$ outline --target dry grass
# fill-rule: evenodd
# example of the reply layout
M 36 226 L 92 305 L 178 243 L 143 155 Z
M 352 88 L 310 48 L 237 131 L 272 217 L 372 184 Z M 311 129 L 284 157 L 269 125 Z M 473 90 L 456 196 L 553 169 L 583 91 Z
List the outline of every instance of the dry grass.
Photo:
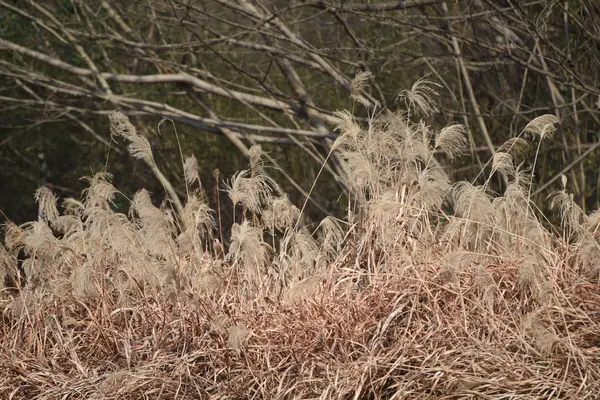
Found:
M 54 195 L 44 187 L 35 193 L 40 206 L 39 220 L 19 226 L 7 222 L 0 257 L 5 286 L 1 297 L 2 321 L 0 325 L 0 398 L 22 399 L 84 399 L 193 398 L 228 399 L 595 398 L 600 391 L 600 310 L 598 213 L 586 216 L 563 190 L 552 197 L 566 226 L 561 236 L 546 229 L 529 199 L 531 181 L 523 169 L 512 165 L 511 143 L 494 160 L 493 171 L 502 172 L 508 183 L 504 194 L 494 197 L 485 186 L 450 182 L 432 155 L 440 148 L 452 158 L 463 152 L 465 127 L 453 125 L 436 134 L 422 122 L 413 122 L 418 107 L 424 116 L 434 111 L 435 84 L 422 80 L 409 92 L 401 93 L 411 111 L 361 127 L 347 114 L 340 114 L 342 134 L 335 144 L 353 191 L 347 221 L 326 218 L 313 233 L 298 224 L 300 213 L 270 180 L 261 173 L 261 149 L 254 149 L 250 168 L 230 178 L 228 189 L 230 199 L 241 208 L 227 249 L 216 248 L 214 214 L 205 204 L 194 158 L 184 161 L 188 198 L 181 216 L 165 204 L 157 208 L 143 189 L 133 197 L 130 215 L 119 213 L 111 203 L 118 194 L 106 172 L 92 177 L 81 201 L 66 199 L 61 216 Z M 139 141 L 121 114 L 111 116 L 113 134 Z M 526 128 L 542 139 L 553 133 L 555 120 L 541 118 Z M 143 142 L 130 146 L 134 157 L 152 157 Z M 452 203 L 453 215 L 445 215 L 440 208 L 444 202 Z

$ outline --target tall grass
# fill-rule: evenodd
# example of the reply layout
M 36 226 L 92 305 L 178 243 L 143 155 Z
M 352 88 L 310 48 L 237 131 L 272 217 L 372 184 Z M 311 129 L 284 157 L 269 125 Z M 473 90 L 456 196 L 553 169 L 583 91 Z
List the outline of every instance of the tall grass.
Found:
M 359 125 L 349 112 L 338 113 L 340 135 L 332 147 L 339 153 L 350 191 L 347 220 L 327 218 L 312 232 L 301 223 L 301 212 L 263 171 L 262 149 L 253 147 L 250 167 L 227 180 L 224 186 L 236 212 L 228 246 L 222 247 L 213 211 L 207 206 L 194 157 L 183 160 L 187 198 L 180 213 L 167 201 L 157 207 L 143 188 L 134 195 L 128 215 L 118 211 L 113 202 L 120 194 L 105 171 L 86 179 L 89 185 L 80 199 L 63 199 L 60 211 L 54 194 L 44 186 L 34 194 L 39 206 L 39 219 L 19 226 L 7 221 L 4 242 L 0 247 L 2 321 L 0 325 L 0 397 L 21 399 L 238 398 L 290 399 L 517 398 L 596 398 L 600 390 L 600 212 L 585 215 L 563 186 L 550 200 L 562 217 L 563 230 L 549 230 L 530 199 L 532 176 L 518 161 L 527 157 L 527 140 L 520 136 L 505 143 L 491 161 L 491 174 L 500 174 L 506 183 L 504 193 L 492 194 L 487 183 L 451 182 L 435 156 L 441 151 L 451 159 L 459 158 L 466 146 L 465 127 L 453 124 L 436 132 L 421 119 L 435 112 L 436 85 L 423 79 L 401 94 L 407 109 L 392 115 L 373 116 L 367 126 Z M 113 113 L 110 131 L 127 139 L 132 156 L 152 161 L 152 150 L 123 114 Z M 558 121 L 543 115 L 524 128 L 540 142 L 552 134 Z

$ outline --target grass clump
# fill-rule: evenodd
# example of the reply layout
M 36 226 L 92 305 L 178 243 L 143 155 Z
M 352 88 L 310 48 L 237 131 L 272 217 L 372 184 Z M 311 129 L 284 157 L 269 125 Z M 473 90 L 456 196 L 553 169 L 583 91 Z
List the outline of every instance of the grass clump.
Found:
M 349 113 L 339 113 L 339 136 L 332 148 L 339 153 L 348 184 L 350 200 L 347 219 L 325 218 L 313 232 L 301 223 L 301 213 L 265 174 L 260 147 L 252 148 L 250 168 L 231 177 L 225 188 L 236 212 L 229 242 L 222 245 L 213 210 L 206 204 L 194 157 L 183 160 L 187 198 L 180 212 L 167 201 L 157 207 L 143 188 L 134 195 L 128 215 L 117 211 L 112 203 L 119 194 L 106 171 L 91 176 L 81 199 L 64 199 L 60 212 L 51 190 L 42 187 L 34 194 L 39 205 L 39 219 L 19 226 L 7 221 L 0 256 L 2 321 L 0 325 L 0 398 L 47 399 L 208 398 L 322 399 L 483 398 L 595 398 L 600 390 L 600 294 L 598 265 L 600 214 L 585 215 L 564 189 L 552 196 L 552 204 L 559 209 L 564 226 L 561 234 L 547 228 L 530 199 L 531 175 L 516 160 L 524 157 L 525 138 L 515 138 L 501 146 L 492 161 L 492 174 L 501 174 L 506 183 L 504 193 L 495 196 L 486 183 L 451 182 L 434 155 L 440 151 L 455 159 L 466 149 L 465 127 L 455 124 L 436 132 L 415 116 L 434 113 L 435 84 L 424 80 L 400 95 L 409 109 L 392 115 L 373 116 L 367 126 L 359 125 Z M 152 162 L 151 150 L 119 112 L 111 115 L 112 134 L 128 139 L 133 156 Z M 557 120 L 542 116 L 524 129 L 541 140 L 554 132 Z

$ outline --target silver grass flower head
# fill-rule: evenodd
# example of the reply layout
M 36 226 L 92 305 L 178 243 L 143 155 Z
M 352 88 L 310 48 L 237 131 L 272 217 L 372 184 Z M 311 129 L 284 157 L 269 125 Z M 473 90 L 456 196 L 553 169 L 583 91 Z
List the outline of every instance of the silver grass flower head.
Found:
M 108 205 L 113 203 L 117 190 L 112 184 L 112 174 L 105 172 L 100 172 L 91 177 L 84 177 L 82 180 L 89 182 L 89 187 L 84 190 L 85 200 L 85 207 L 87 208 L 96 206 L 103 207 L 108 207 Z
M 355 101 L 360 101 L 361 97 L 361 92 L 367 88 L 368 81 L 373 78 L 373 74 L 368 71 L 361 71 L 352 79 L 351 84 L 351 98 Z
M 466 181 L 464 181 L 455 183 L 452 193 L 454 200 L 456 214 L 460 217 L 480 222 L 485 221 L 493 216 L 494 210 L 490 197 L 486 192 L 484 186 L 476 186 Z
M 260 281 L 269 257 L 270 248 L 262 239 L 263 230 L 259 228 L 251 226 L 249 222 L 246 220 L 240 224 L 236 224 L 232 227 L 230 248 L 228 256 L 232 257 L 234 264 L 241 268 L 246 275 L 251 281 L 258 282 Z
M 521 328 L 525 335 L 526 339 L 530 340 L 533 347 L 545 356 L 549 356 L 552 355 L 559 341 L 558 337 L 551 327 L 546 326 L 538 317 L 532 315 L 528 315 L 522 320 Z
M 410 107 L 419 109 L 427 116 L 437 112 L 438 110 L 434 99 L 438 96 L 437 88 L 442 86 L 434 81 L 430 81 L 424 77 L 416 81 L 413 85 L 410 90 L 403 90 L 397 97 L 397 99 L 401 99 L 407 102 Z
M 215 226 L 215 222 L 211 214 L 212 211 L 208 205 L 202 199 L 200 193 L 193 193 L 188 198 L 184 207 L 182 218 L 185 230 L 198 235 L 203 239 Z
M 24 241 L 26 254 L 35 255 L 39 257 L 53 257 L 56 253 L 60 251 L 58 239 L 56 239 L 52 231 L 45 222 L 37 221 L 26 224 Z
M 594 235 L 594 236 L 598 235 L 600 228 L 600 209 L 593 211 L 586 219 L 586 226 L 588 227 L 588 231 Z
M 346 110 L 342 111 L 337 111 L 333 114 L 339 121 L 335 129 L 341 133 L 336 139 L 332 147 L 334 149 L 342 148 L 345 149 L 354 149 L 353 145 L 355 145 L 362 133 L 362 129 L 356 121 L 353 115 Z
M 440 168 L 429 167 L 423 169 L 418 175 L 418 181 L 417 181 L 419 190 L 416 194 L 415 198 L 418 202 L 417 206 L 433 211 L 439 209 L 443 202 L 446 195 L 451 187 L 449 180 L 442 172 Z
M 337 219 L 331 216 L 329 216 L 322 220 L 318 227 L 321 231 L 321 235 L 320 239 L 322 251 L 328 256 L 332 256 L 336 254 L 341 247 L 345 237 L 345 233 Z
M 259 173 L 251 177 L 249 170 L 243 170 L 235 173 L 226 185 L 226 190 L 234 206 L 240 204 L 249 210 L 257 214 L 261 214 L 263 204 L 269 204 L 275 183 L 272 179 Z
M 38 217 L 40 221 L 45 221 L 51 223 L 55 221 L 58 218 L 59 214 L 58 210 L 56 206 L 57 199 L 49 188 L 42 186 L 35 191 L 34 197 L 38 205 Z
M 550 205 L 552 209 L 558 207 L 562 223 L 564 227 L 569 227 L 577 231 L 581 228 L 583 220 L 585 215 L 583 211 L 575 201 L 572 193 L 568 193 L 563 190 L 550 194 L 551 201 Z
M 468 143 L 465 136 L 466 132 L 465 126 L 460 124 L 455 124 L 443 128 L 436 136 L 435 141 L 435 148 L 443 151 L 452 159 L 464 153 L 466 147 Z
M 376 186 L 379 181 L 380 183 L 380 170 L 370 159 L 367 155 L 361 152 L 346 152 L 343 154 L 345 170 L 348 176 L 348 181 L 354 185 L 358 189 L 363 189 Z
M 312 265 L 318 254 L 318 243 L 313 238 L 308 231 L 303 229 L 299 230 L 287 230 L 282 242 L 282 250 L 286 250 L 282 254 L 289 255 L 296 262 L 298 266 L 303 266 L 307 267 Z
M 25 243 L 26 232 L 22 227 L 18 225 L 11 221 L 7 221 L 3 226 L 4 230 L 4 242 L 8 250 L 13 251 L 17 250 L 23 247 Z
M 534 119 L 525 127 L 523 131 L 531 133 L 540 137 L 540 139 L 548 138 L 552 137 L 556 130 L 556 124 L 559 122 L 557 117 L 551 114 L 545 114 Z
M 52 222 L 52 227 L 59 232 L 65 234 L 69 234 L 75 231 L 81 227 L 81 222 L 79 218 L 74 215 L 65 214 L 67 215 L 58 216 L 57 219 Z
M 496 152 L 493 157 L 492 164 L 492 172 L 498 172 L 502 174 L 507 177 L 515 175 L 515 167 L 513 162 L 513 158 L 511 154 L 504 152 Z
M 252 146 L 251 146 L 249 150 L 250 167 L 251 169 L 254 173 L 258 172 L 258 169 L 263 166 L 263 162 L 262 158 L 264 154 L 263 150 L 261 145 L 256 144 Z
M 112 111 L 109 115 L 111 130 L 111 136 L 120 136 L 129 141 L 128 150 L 131 155 L 132 156 L 137 159 L 142 159 L 148 162 L 153 162 L 153 157 L 151 147 L 148 139 L 138 134 L 137 130 L 131 123 L 126 115 L 118 111 Z
M 262 220 L 266 228 L 275 228 L 281 230 L 293 227 L 300 215 L 300 210 L 294 205 L 293 205 L 285 194 L 281 197 L 275 198 L 272 202 L 271 206 L 264 211 L 262 215 Z
M 136 127 L 131 123 L 126 115 L 119 111 L 115 110 L 109 113 L 110 128 L 112 137 L 116 136 L 120 136 L 126 138 L 137 135 Z
M 165 214 L 162 210 L 153 205 L 150 197 L 150 193 L 145 189 L 142 189 L 135 193 L 133 200 L 130 207 L 139 215 L 143 233 L 145 234 L 148 241 L 152 240 L 161 243 L 167 241 L 167 234 L 169 229 L 169 223 Z
M 130 143 L 128 146 L 128 150 L 131 156 L 137 159 L 141 159 L 148 162 L 153 162 L 153 156 L 150 143 L 149 143 L 148 139 L 140 135 L 130 137 Z
M 531 147 L 530 143 L 526 140 L 520 137 L 514 137 L 507 140 L 501 145 L 498 147 L 497 152 L 507 153 L 512 156 L 513 162 L 517 162 L 524 159 L 527 153 Z
M 185 181 L 189 184 L 196 182 L 200 183 L 199 169 L 198 162 L 195 156 L 191 155 L 185 159 L 183 168 L 184 172 Z

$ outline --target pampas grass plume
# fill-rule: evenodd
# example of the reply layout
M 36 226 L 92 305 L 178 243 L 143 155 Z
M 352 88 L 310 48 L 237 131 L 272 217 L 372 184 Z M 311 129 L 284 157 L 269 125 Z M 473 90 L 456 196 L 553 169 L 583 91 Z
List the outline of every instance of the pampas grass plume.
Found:
M 436 136 L 435 141 L 435 148 L 443 151 L 452 159 L 462 154 L 468 144 L 466 137 L 465 138 L 466 128 L 462 124 L 454 124 L 443 128 Z
M 557 117 L 553 115 L 549 114 L 545 114 L 534 119 L 524 128 L 523 132 L 528 132 L 540 137 L 540 139 L 549 138 L 555 133 L 556 129 L 556 124 L 559 122 Z

